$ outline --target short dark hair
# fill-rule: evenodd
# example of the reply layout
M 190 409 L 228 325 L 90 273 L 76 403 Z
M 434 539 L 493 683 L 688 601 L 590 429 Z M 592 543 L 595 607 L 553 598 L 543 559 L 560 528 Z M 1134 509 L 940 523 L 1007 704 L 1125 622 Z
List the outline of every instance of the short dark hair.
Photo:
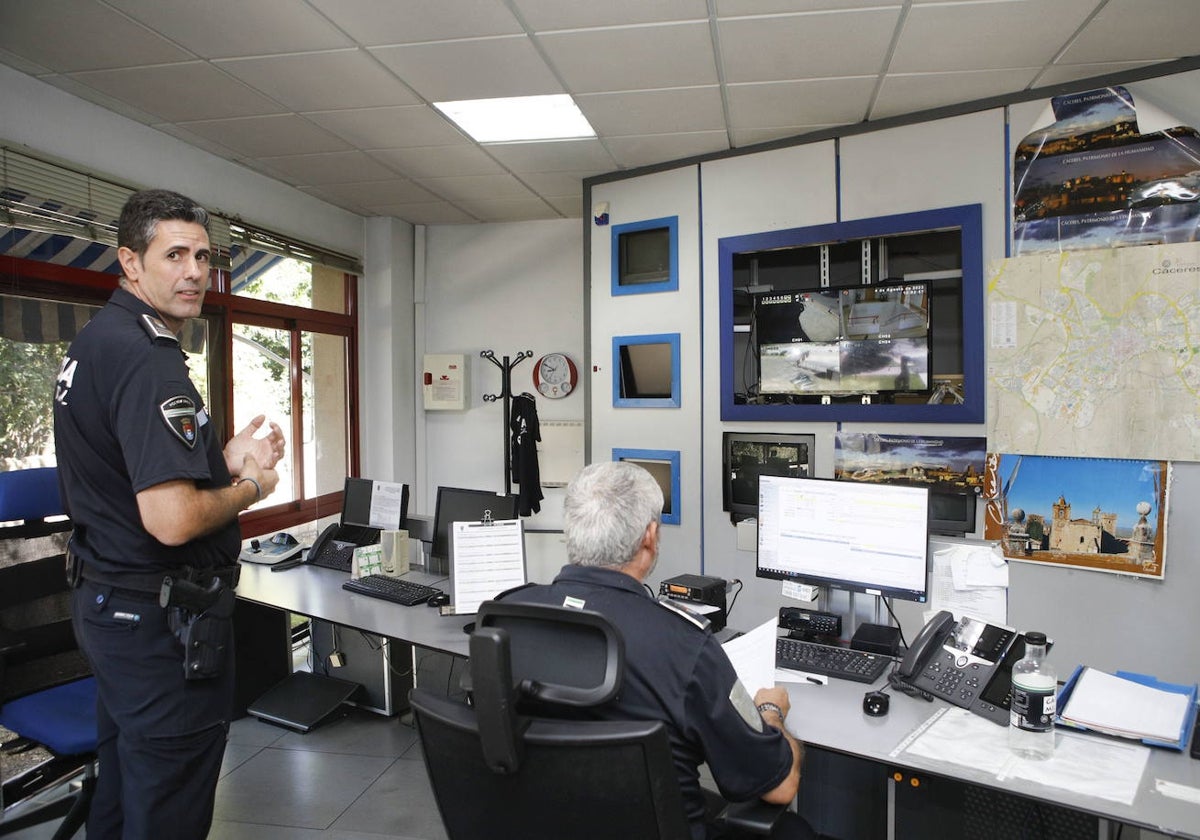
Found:
M 158 222 L 164 220 L 175 220 L 199 224 L 208 230 L 209 222 L 209 213 L 193 200 L 175 192 L 159 189 L 138 191 L 129 197 L 121 212 L 118 229 L 118 246 L 128 248 L 138 255 L 144 255 L 156 232 Z

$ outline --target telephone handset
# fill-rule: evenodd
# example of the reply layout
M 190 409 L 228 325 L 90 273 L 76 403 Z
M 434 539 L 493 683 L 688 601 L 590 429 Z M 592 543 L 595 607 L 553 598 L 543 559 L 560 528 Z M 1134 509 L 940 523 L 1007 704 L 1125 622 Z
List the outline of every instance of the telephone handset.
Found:
M 316 539 L 307 556 L 309 563 L 321 556 L 327 545 L 333 539 L 341 526 L 337 523 L 332 523 L 326 527 Z
M 891 678 L 893 686 L 906 693 L 923 695 L 928 699 L 938 697 L 957 706 L 975 711 L 986 717 L 983 711 L 976 708 L 982 703 L 981 697 L 1018 636 L 1012 628 L 989 624 L 966 615 L 957 621 L 949 611 L 940 611 L 922 630 L 914 640 Z

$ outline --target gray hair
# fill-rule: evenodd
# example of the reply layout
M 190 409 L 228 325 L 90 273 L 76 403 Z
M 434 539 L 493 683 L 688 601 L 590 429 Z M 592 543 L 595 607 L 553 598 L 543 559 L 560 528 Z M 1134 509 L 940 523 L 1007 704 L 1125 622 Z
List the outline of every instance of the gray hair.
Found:
M 570 564 L 582 566 L 621 566 L 632 560 L 638 549 L 647 526 L 660 518 L 664 503 L 663 493 L 657 481 L 644 468 L 628 462 L 615 461 L 595 463 L 584 468 L 569 485 L 564 502 L 564 532 Z
M 158 189 L 138 191 L 131 195 L 122 209 L 118 225 L 118 246 L 128 248 L 139 256 L 143 256 L 156 233 L 158 222 L 165 220 L 183 221 L 201 225 L 207 232 L 209 224 L 209 213 L 193 200 L 175 192 Z

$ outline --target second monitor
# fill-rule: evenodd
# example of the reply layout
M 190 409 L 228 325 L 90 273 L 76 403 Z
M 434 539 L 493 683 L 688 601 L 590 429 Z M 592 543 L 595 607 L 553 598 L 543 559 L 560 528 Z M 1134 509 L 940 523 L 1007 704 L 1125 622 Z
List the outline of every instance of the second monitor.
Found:
M 518 496 L 511 494 L 502 494 L 490 491 L 439 486 L 436 501 L 431 552 L 426 568 L 430 573 L 443 574 L 449 573 L 449 542 L 452 523 L 457 521 L 478 522 L 487 517 L 494 521 L 518 519 Z

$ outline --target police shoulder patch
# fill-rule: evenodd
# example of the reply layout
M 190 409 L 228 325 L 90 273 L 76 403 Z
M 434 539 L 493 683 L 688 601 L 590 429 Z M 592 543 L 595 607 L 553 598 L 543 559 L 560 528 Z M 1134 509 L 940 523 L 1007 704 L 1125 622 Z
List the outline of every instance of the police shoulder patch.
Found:
M 659 598 L 656 603 L 692 624 L 701 630 L 705 630 L 709 628 L 711 624 L 710 620 L 701 614 L 691 610 L 676 601 L 666 598 Z
M 169 398 L 160 404 L 160 412 L 164 421 L 173 434 L 190 449 L 194 449 L 198 434 L 197 409 L 194 401 L 186 395 L 179 395 Z
M 179 339 L 160 319 L 148 314 L 143 314 L 141 317 L 141 324 L 150 337 L 152 341 L 165 340 L 175 344 L 179 344 Z

